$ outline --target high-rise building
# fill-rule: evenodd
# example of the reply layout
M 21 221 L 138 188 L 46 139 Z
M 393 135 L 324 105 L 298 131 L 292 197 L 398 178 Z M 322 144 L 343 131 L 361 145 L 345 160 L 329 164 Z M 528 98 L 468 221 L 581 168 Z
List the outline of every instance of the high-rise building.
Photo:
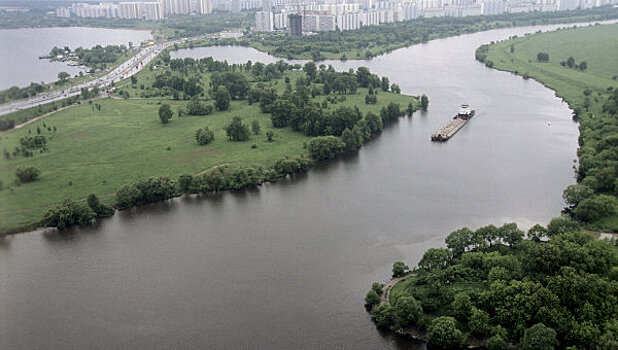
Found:
M 256 15 L 256 30 L 259 31 L 268 32 L 273 31 L 274 25 L 273 13 L 269 11 L 257 11 L 255 17 Z
M 289 32 L 290 36 L 294 37 L 298 37 L 302 36 L 303 20 L 301 15 L 299 14 L 293 14 L 289 15 Z

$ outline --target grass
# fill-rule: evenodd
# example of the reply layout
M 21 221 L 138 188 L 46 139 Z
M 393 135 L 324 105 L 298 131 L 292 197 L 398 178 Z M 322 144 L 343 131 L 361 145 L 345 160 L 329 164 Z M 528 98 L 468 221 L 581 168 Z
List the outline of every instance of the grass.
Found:
M 577 108 L 592 116 L 599 115 L 603 104 L 610 90 L 618 88 L 618 58 L 618 46 L 615 41 L 618 36 L 618 24 L 609 24 L 565 29 L 516 38 L 490 45 L 486 61 L 491 61 L 496 69 L 513 72 L 523 76 L 527 76 L 536 80 L 555 91 L 556 95 L 564 99 L 572 109 Z M 618 209 L 616 214 L 586 225 L 586 228 L 601 231 L 618 232 Z M 565 67 L 559 63 L 572 56 L 577 64 L 586 60 L 588 68 L 584 71 L 578 69 Z M 549 54 L 549 61 L 542 63 L 537 61 L 537 55 L 540 51 Z M 590 104 L 586 112 L 585 93 L 586 89 L 592 93 L 588 96 Z
M 18 146 L 21 136 L 36 135 L 37 126 L 48 139 L 49 152 L 36 154 L 30 158 L 20 156 L 10 159 L 0 158 L 0 181 L 4 184 L 0 194 L 0 232 L 10 232 L 33 226 L 49 208 L 68 198 L 80 201 L 93 192 L 106 203 L 113 203 L 115 192 L 123 185 L 135 182 L 139 178 L 162 175 L 177 176 L 184 173 L 196 174 L 218 165 L 246 165 L 265 166 L 284 156 L 299 156 L 306 153 L 303 145 L 309 138 L 288 128 L 273 129 L 269 115 L 261 113 L 257 104 L 248 105 L 247 101 L 233 101 L 229 111 L 217 111 L 207 116 L 175 116 L 168 125 L 162 125 L 158 117 L 159 103 L 169 103 L 174 111 L 186 106 L 187 102 L 159 98 L 145 99 L 111 99 L 96 100 L 102 106 L 100 111 L 86 103 L 54 113 L 23 128 L 5 133 L 0 139 L 0 149 L 11 151 Z M 409 96 L 381 92 L 378 96 L 379 105 L 366 105 L 363 100 L 368 90 L 360 88 L 356 95 L 347 95 L 345 101 L 329 105 L 329 108 L 358 105 L 363 112 L 370 110 L 377 113 L 382 106 L 390 102 L 398 102 L 403 108 L 416 99 Z M 248 125 L 255 119 L 261 124 L 261 134 L 252 136 L 247 142 L 228 142 L 223 128 L 234 116 L 241 116 Z M 41 169 L 41 178 L 34 182 L 20 185 L 15 183 L 15 169 L 22 165 L 31 165 Z M 215 131 L 215 140 L 207 146 L 199 146 L 194 138 L 194 131 L 205 126 Z M 138 75 L 138 85 L 151 83 L 157 71 L 145 70 Z M 140 89 L 125 82 L 123 88 L 135 96 L 139 94 Z M 269 129 L 275 132 L 274 142 L 267 142 L 265 134 Z M 282 78 L 271 84 L 283 91 L 285 84 Z M 302 72 L 286 72 L 292 80 Z M 42 124 L 57 128 L 56 132 L 46 130 Z

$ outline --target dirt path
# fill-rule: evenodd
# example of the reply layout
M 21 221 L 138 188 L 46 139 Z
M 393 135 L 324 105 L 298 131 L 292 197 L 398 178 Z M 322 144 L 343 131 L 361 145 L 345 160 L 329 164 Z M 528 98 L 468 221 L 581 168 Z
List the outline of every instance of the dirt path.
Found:
M 393 287 L 397 284 L 401 282 L 405 281 L 410 277 L 412 277 L 416 275 L 414 274 L 410 274 L 405 276 L 392 279 L 390 281 L 383 285 L 383 289 L 382 287 L 383 292 L 380 298 L 380 304 L 378 305 L 383 305 L 389 303 L 390 303 L 389 296 L 390 298 L 390 293 Z

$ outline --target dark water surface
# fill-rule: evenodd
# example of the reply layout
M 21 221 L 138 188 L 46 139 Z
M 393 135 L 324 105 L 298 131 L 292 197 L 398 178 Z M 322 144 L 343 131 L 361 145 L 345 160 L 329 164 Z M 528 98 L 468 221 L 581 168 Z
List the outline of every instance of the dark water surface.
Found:
M 0 58 L 0 89 L 6 89 L 12 86 L 26 86 L 33 82 L 49 82 L 56 81 L 58 73 L 63 71 L 70 73 L 72 77 L 80 72 L 80 67 L 69 66 L 62 62 L 51 62 L 47 60 L 40 60 L 38 57 L 49 53 L 54 46 L 62 47 L 68 46 L 72 49 L 79 47 L 89 48 L 98 44 L 103 45 L 123 45 L 128 46 L 130 41 L 136 46 L 143 41 L 151 38 L 150 31 L 140 30 L 91 28 L 78 27 L 69 27 L 65 28 L 29 28 L 0 30 L 0 47 L 4 48 Z
M 379 137 L 362 148 L 358 154 L 318 166 L 307 173 L 242 193 L 226 193 L 205 198 L 187 197 L 122 212 L 96 226 L 59 233 L 52 230 L 7 237 L 0 245 L 0 349 L 58 348 L 188 348 L 325 349 L 424 348 L 421 344 L 377 331 L 363 307 L 363 298 L 372 281 L 387 281 L 392 263 L 401 259 L 413 266 L 427 248 L 442 245 L 444 237 L 453 229 L 514 221 L 524 227 L 546 222 L 561 211 L 563 187 L 574 182 L 572 168 L 577 146 L 577 126 L 571 119 L 569 109 L 547 89 L 534 81 L 486 68 L 474 60 L 474 50 L 481 44 L 550 26 L 498 30 L 433 41 L 363 62 L 331 62 L 338 70 L 362 65 L 400 85 L 404 94 L 426 93 L 430 99 L 430 111 L 405 118 L 386 128 Z M 469 102 L 478 113 L 454 138 L 445 144 L 430 143 L 430 134 L 446 123 L 462 102 Z M 236 62 L 277 60 L 247 48 L 218 47 L 181 51 L 175 56 L 209 56 Z

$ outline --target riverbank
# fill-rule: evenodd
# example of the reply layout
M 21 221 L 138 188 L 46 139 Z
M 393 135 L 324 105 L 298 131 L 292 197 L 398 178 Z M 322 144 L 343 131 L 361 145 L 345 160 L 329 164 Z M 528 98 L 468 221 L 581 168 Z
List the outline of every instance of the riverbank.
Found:
M 515 38 L 479 48 L 476 57 L 490 67 L 537 80 L 545 86 L 555 91 L 556 95 L 566 101 L 574 112 L 574 119 L 580 122 L 580 147 L 578 151 L 579 162 L 576 173 L 579 183 L 598 194 L 612 196 L 615 201 L 618 190 L 616 159 L 609 155 L 616 151 L 616 146 L 610 141 L 615 137 L 614 128 L 618 120 L 618 114 L 611 106 L 616 102 L 611 102 L 618 89 L 618 62 L 614 58 L 618 56 L 618 47 L 610 44 L 618 34 L 618 24 L 609 24 L 565 29 Z M 578 208 L 578 203 L 567 203 L 574 206 L 569 209 L 580 216 L 589 230 L 618 232 L 618 204 L 614 204 L 614 210 L 604 210 L 590 200 Z M 584 205 L 591 207 L 583 212 Z M 599 214 L 587 213 L 593 210 Z
M 4 185 L 0 199 L 0 231 L 13 233 L 23 227 L 32 228 L 33 222 L 38 222 L 49 208 L 59 204 L 65 199 L 81 200 L 91 193 L 95 194 L 106 204 L 116 204 L 118 200 L 114 195 L 122 187 L 153 176 L 167 176 L 176 179 L 183 174 L 197 175 L 207 170 L 224 164 L 231 173 L 244 166 L 252 167 L 258 175 L 263 173 L 262 181 L 279 177 L 265 172 L 282 157 L 292 158 L 311 155 L 310 137 L 286 124 L 274 126 L 269 113 L 261 112 L 268 105 L 253 96 L 250 104 L 246 97 L 232 100 L 228 109 L 213 112 L 207 115 L 190 115 L 194 102 L 173 98 L 179 91 L 158 85 L 163 76 L 160 69 L 145 69 L 136 75 L 136 84 L 126 81 L 117 85 L 118 91 L 114 98 L 91 101 L 53 113 L 26 126 L 3 134 L 0 143 L 6 155 L 1 161 L 0 179 Z M 204 91 L 198 97 L 201 104 L 215 104 L 207 90 L 215 75 L 227 74 L 240 82 L 245 81 L 247 92 L 256 93 L 272 91 L 272 96 L 284 103 L 296 80 L 306 82 L 306 72 L 285 69 L 276 76 L 265 76 L 225 65 L 221 62 L 210 62 L 217 67 L 217 72 L 201 72 L 199 67 L 174 68 L 172 76 L 187 83 L 186 77 L 199 77 L 191 91 Z M 308 104 L 321 106 L 313 111 L 328 116 L 351 111 L 356 118 L 371 112 L 380 117 L 380 111 L 390 104 L 399 104 L 403 114 L 411 102 L 414 110 L 419 108 L 418 98 L 382 91 L 377 94 L 377 104 L 366 104 L 365 99 L 369 89 L 360 87 L 353 91 L 324 94 L 324 83 L 314 82 L 307 87 L 301 86 Z M 41 152 L 37 149 L 31 158 L 13 152 L 24 138 L 39 134 L 46 137 L 48 151 Z M 240 116 L 251 132 L 248 141 L 229 141 L 225 128 L 235 116 Z M 41 170 L 41 178 L 31 183 L 18 184 L 13 180 L 15 170 L 23 165 L 34 166 Z M 214 141 L 202 147 L 195 140 L 196 130 L 206 126 L 214 133 Z M 163 103 L 170 105 L 173 112 L 172 121 L 162 125 L 157 112 Z M 341 137 L 341 130 L 315 131 L 321 136 L 332 132 Z M 317 74 L 333 75 L 342 73 L 319 70 Z M 287 114 L 295 104 L 291 103 L 281 111 Z M 326 119 L 315 123 L 331 123 Z M 266 135 L 272 133 L 272 142 Z M 178 194 L 187 192 L 179 189 Z

